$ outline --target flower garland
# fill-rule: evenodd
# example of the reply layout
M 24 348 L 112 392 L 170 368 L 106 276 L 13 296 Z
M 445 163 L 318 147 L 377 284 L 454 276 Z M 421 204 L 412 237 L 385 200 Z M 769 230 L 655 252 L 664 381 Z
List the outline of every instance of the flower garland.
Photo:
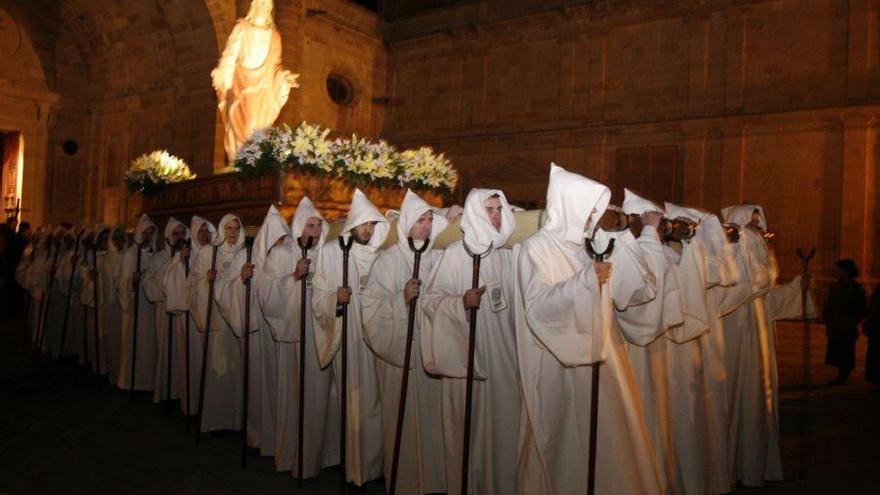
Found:
M 125 182 L 130 192 L 140 192 L 147 196 L 157 195 L 166 184 L 179 182 L 192 179 L 196 177 L 190 170 L 186 162 L 164 150 L 157 150 L 140 156 L 133 160 L 125 175 Z
M 429 147 L 400 151 L 384 140 L 374 142 L 355 135 L 345 139 L 328 140 L 329 130 L 304 122 L 294 130 L 286 125 L 256 131 L 240 149 L 233 164 L 238 173 L 245 177 L 260 176 L 278 168 L 340 178 L 354 184 L 365 182 L 380 185 L 398 185 L 415 189 L 432 190 L 448 194 L 454 190 L 458 179 L 457 172 L 443 154 L 437 154 Z

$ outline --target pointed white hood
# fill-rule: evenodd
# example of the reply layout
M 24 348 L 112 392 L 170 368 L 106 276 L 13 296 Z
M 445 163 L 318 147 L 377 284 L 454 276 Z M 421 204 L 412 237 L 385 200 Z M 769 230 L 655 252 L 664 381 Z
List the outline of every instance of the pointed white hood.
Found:
M 164 242 L 165 246 L 170 247 L 170 239 L 173 232 L 177 227 L 182 227 L 185 231 L 185 239 L 190 239 L 190 229 L 184 224 L 173 217 L 170 217 L 167 222 L 164 231 Z
M 319 218 L 322 222 L 322 228 L 320 238 L 313 240 L 312 244 L 313 248 L 322 246 L 329 229 L 329 225 L 308 197 L 303 197 L 298 205 L 291 223 L 291 234 L 295 242 L 301 235 L 307 223 L 310 218 Z
M 762 206 L 751 204 L 740 204 L 723 208 L 722 213 L 725 223 L 734 223 L 743 228 L 752 221 L 752 214 L 756 209 L 759 213 L 761 230 L 768 231 L 766 219 Z
M 221 220 L 219 226 L 219 236 L 222 240 L 222 244 L 221 248 L 229 252 L 234 253 L 240 250 L 244 244 L 245 240 L 245 232 L 244 225 L 240 218 L 233 214 L 225 214 Z M 225 236 L 225 226 L 232 221 L 238 221 L 240 228 L 238 237 L 233 247 L 227 244 Z
M 351 230 L 358 226 L 368 222 L 377 222 L 373 235 L 368 244 L 364 247 L 374 252 L 379 248 L 385 240 L 389 229 L 389 222 L 387 218 L 381 214 L 374 204 L 369 200 L 365 194 L 358 189 L 355 189 L 350 206 L 347 218 L 340 234 L 347 240 Z
M 287 222 L 274 205 L 270 206 L 266 216 L 255 238 L 253 250 L 253 262 L 258 272 L 263 266 L 269 251 L 280 238 L 286 235 L 290 235 L 290 229 Z
M 202 226 L 206 224 L 211 234 L 211 243 L 217 243 L 217 230 L 211 222 L 199 216 L 195 215 L 191 218 L 190 227 L 190 232 L 192 243 L 193 251 L 198 252 L 204 245 L 199 239 L 198 233 Z
M 584 228 L 588 219 L 591 219 L 591 225 L 596 228 L 610 201 L 611 192 L 606 186 L 577 174 L 569 172 L 552 162 L 547 193 L 546 220 L 542 228 L 562 245 L 570 249 L 583 249 L 585 235 Z
M 625 188 L 624 190 L 625 196 L 622 206 L 624 213 L 628 215 L 640 215 L 649 212 L 655 212 L 664 213 L 664 211 L 661 207 L 649 200 L 642 197 L 630 190 Z
M 482 253 L 487 251 L 490 247 L 499 248 L 504 246 L 514 231 L 516 226 L 515 219 L 511 207 L 504 194 L 501 190 L 475 188 L 470 191 L 465 201 L 461 224 L 464 246 L 473 253 Z M 502 209 L 502 223 L 500 231 L 496 230 L 492 225 L 485 208 L 485 202 L 494 195 L 498 196 Z
M 671 219 L 681 218 L 685 218 L 695 223 L 701 223 L 706 217 L 710 216 L 710 214 L 694 208 L 685 207 L 666 202 L 664 204 L 667 217 Z
M 430 205 L 420 197 L 408 189 L 400 209 L 400 214 L 397 225 L 397 243 L 407 258 L 411 259 L 413 255 L 408 243 L 408 238 L 410 230 L 417 222 L 420 216 L 430 210 L 433 214 L 433 223 L 431 236 L 429 240 L 429 244 L 427 249 L 431 249 L 437 237 L 448 225 L 448 221 L 445 216 L 440 213 L 438 209 Z M 415 247 L 421 247 L 418 243 Z
M 146 247 L 155 252 L 157 242 L 156 241 L 157 236 L 155 230 L 157 230 L 156 226 L 147 214 L 142 214 L 135 228 L 134 235 L 134 242 L 139 245 L 144 244 L 143 235 L 144 231 L 151 227 L 155 229 L 148 246 L 141 246 Z

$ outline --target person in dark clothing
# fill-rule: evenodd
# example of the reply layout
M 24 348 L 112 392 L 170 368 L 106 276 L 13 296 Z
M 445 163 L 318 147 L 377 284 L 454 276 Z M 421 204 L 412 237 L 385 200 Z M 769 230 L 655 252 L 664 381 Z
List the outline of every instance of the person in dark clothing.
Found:
M 868 345 L 865 366 L 865 377 L 867 381 L 873 384 L 876 390 L 880 391 L 880 284 L 873 291 L 866 318 L 864 325 L 863 330 L 868 340 Z
M 865 316 L 867 299 L 863 288 L 856 280 L 859 274 L 858 268 L 852 259 L 844 259 L 837 262 L 838 280 L 830 287 L 824 313 L 824 320 L 828 342 L 826 352 L 826 364 L 838 367 L 838 376 L 828 384 L 841 385 L 847 383 L 850 374 L 855 365 L 855 347 L 858 336 L 858 326 Z

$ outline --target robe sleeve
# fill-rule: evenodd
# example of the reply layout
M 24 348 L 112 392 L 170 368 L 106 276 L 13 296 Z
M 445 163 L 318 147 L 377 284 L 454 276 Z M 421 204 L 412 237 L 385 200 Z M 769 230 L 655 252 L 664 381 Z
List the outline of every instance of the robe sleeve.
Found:
M 683 324 L 667 332 L 667 337 L 674 342 L 683 343 L 702 336 L 710 330 L 710 323 L 708 305 L 706 298 L 707 285 L 701 275 L 700 263 L 705 261 L 704 253 L 694 242 L 683 246 L 682 254 L 678 265 L 673 267 L 673 272 L 679 288 L 679 299 L 682 312 Z
M 171 260 L 161 253 L 157 253 L 152 256 L 147 264 L 146 270 L 142 273 L 141 282 L 142 288 L 148 300 L 152 303 L 156 303 L 165 301 L 165 294 L 163 282 L 163 276 L 166 269 Z
M 802 318 L 802 301 L 801 276 L 799 275 L 790 282 L 784 285 L 776 286 L 767 293 L 767 311 L 771 320 Z M 816 317 L 816 312 L 812 294 L 809 290 L 807 293 L 807 303 L 806 314 L 807 318 L 812 318 Z
M 127 313 L 133 313 L 133 287 L 132 283 L 133 269 L 136 262 L 136 254 L 134 250 L 137 247 L 132 247 L 125 251 L 116 267 L 114 276 L 116 293 L 122 310 Z
M 469 256 L 460 256 L 463 251 L 458 242 L 454 247 L 448 248 L 434 270 L 423 297 L 424 320 L 425 324 L 421 327 L 421 351 L 425 369 L 431 373 L 453 378 L 466 378 L 470 333 L 469 315 L 464 308 L 462 299 L 465 291 L 470 288 L 471 277 L 461 280 L 465 273 L 472 271 L 472 262 Z M 487 378 L 477 352 L 475 353 L 474 370 L 475 378 L 483 380 Z M 481 320 L 479 312 L 492 311 L 488 302 L 488 297 L 484 297 L 480 309 L 477 314 L 477 321 Z M 482 270 L 490 268 L 486 266 Z
M 245 299 L 247 286 L 241 280 L 241 270 L 247 259 L 245 250 L 240 250 L 232 260 L 228 269 L 221 274 L 215 284 L 215 305 L 223 319 L 237 338 L 243 338 L 245 331 L 244 325 L 245 317 Z M 251 279 L 250 321 L 249 328 L 249 333 L 258 332 L 258 315 L 259 307 L 256 295 L 256 272 Z
M 670 328 L 682 324 L 678 287 L 668 270 L 669 264 L 654 227 L 646 226 L 637 242 L 637 251 L 623 243 L 612 258 L 614 270 L 611 283 L 616 317 L 618 324 L 625 339 L 633 345 L 645 346 L 656 340 Z
M 341 266 L 342 262 L 342 252 L 334 246 L 325 246 L 321 252 L 320 269 L 316 272 L 313 280 L 312 299 L 312 308 L 315 321 L 314 333 L 315 337 L 319 364 L 323 368 L 330 364 L 339 348 L 342 336 L 342 317 L 337 315 L 337 289 L 341 286 L 342 280 Z M 352 278 L 355 272 L 351 269 L 354 262 L 349 258 L 349 286 L 352 286 Z M 352 309 L 349 304 L 348 311 Z
M 166 311 L 176 314 L 183 314 L 190 310 L 191 304 L 190 298 L 191 294 L 188 278 L 186 274 L 186 262 L 178 251 L 167 265 L 162 276 L 162 281 L 163 287 L 166 297 Z
M 55 283 L 61 295 L 65 296 L 69 296 L 69 289 L 74 267 L 71 265 L 72 253 L 67 253 L 61 259 L 58 264 L 55 274 Z
M 207 273 L 211 267 L 212 250 L 210 248 L 200 250 L 193 261 L 193 268 L 190 273 L 190 276 L 187 282 L 187 288 L 189 292 L 189 301 L 190 313 L 193 317 L 193 321 L 198 331 L 203 333 L 207 324 L 207 313 L 209 297 L 212 297 L 209 292 L 210 284 L 207 279 Z M 211 317 L 211 331 L 216 331 L 223 328 L 221 317 L 218 313 L 216 305 L 213 306 Z
M 604 351 L 604 329 L 600 288 L 592 261 L 588 262 L 572 276 L 559 282 L 549 281 L 546 272 L 550 270 L 547 264 L 560 262 L 539 246 L 532 246 L 532 250 L 523 248 L 518 259 L 517 281 L 520 287 L 525 320 L 536 339 L 566 367 L 582 366 L 602 360 Z
M 388 363 L 403 368 L 407 333 L 408 307 L 404 300 L 404 285 L 406 280 L 398 281 L 400 267 L 395 265 L 403 261 L 397 254 L 397 247 L 387 250 L 378 256 L 371 271 L 362 300 L 362 310 L 364 339 L 375 354 Z
M 91 272 L 93 268 L 91 255 L 90 252 L 86 263 L 80 265 L 78 277 L 80 278 L 81 304 L 91 308 L 95 307 L 94 288 L 94 280 L 92 279 Z
M 301 306 L 301 284 L 306 283 L 305 279 L 295 280 L 293 276 L 293 269 L 285 271 L 286 265 L 279 257 L 290 255 L 291 250 L 287 249 L 283 250 L 278 246 L 270 252 L 259 280 L 258 296 L 261 309 L 275 340 L 280 342 L 295 343 L 300 342 L 299 322 Z M 298 257 L 294 254 L 295 259 L 293 267 Z

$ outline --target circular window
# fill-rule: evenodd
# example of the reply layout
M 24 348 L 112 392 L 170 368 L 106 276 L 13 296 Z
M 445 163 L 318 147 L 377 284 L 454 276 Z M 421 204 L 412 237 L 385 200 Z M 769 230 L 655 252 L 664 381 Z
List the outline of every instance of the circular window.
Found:
M 331 100 L 336 104 L 348 106 L 353 104 L 355 99 L 355 92 L 352 83 L 345 77 L 335 73 L 331 73 L 327 78 L 326 83 L 327 92 Z
M 76 154 L 78 150 L 78 144 L 73 140 L 67 139 L 62 144 L 62 149 L 64 153 L 71 156 Z

